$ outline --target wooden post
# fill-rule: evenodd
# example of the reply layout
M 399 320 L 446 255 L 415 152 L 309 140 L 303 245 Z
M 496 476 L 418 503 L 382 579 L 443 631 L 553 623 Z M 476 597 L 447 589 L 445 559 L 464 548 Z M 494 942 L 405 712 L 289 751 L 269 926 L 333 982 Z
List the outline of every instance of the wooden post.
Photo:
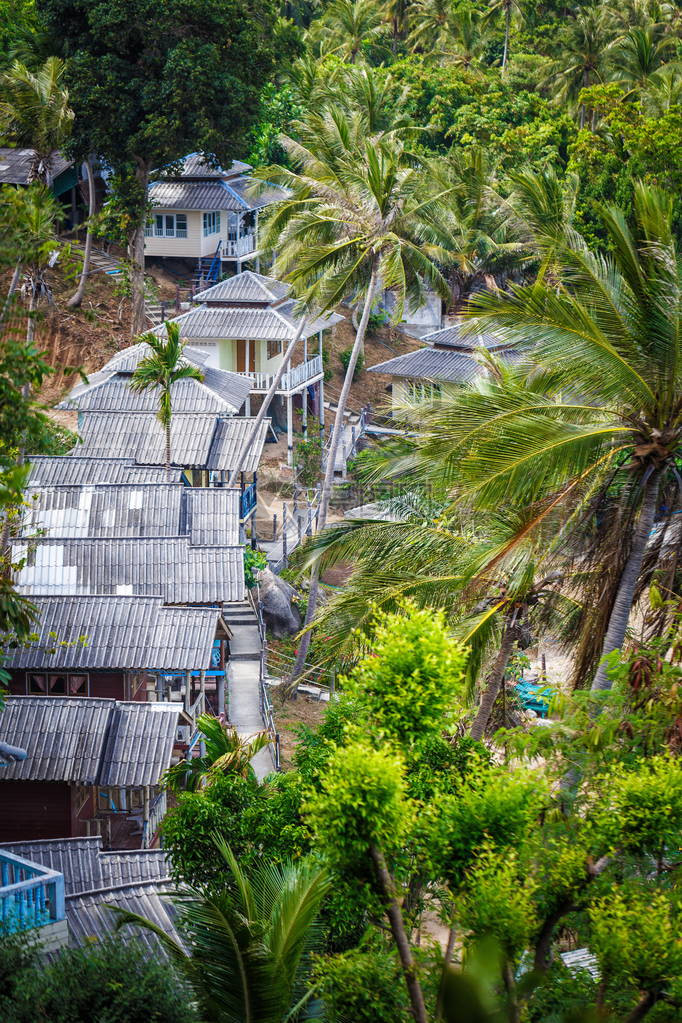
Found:
M 293 495 L 293 514 L 295 518 L 297 516 L 298 508 L 298 486 L 294 484 Z
M 183 706 L 186 713 L 188 713 L 191 701 L 191 672 L 187 669 L 184 676 L 185 680 L 185 694 L 183 700 Z
M 151 838 L 149 825 L 150 823 L 150 797 L 149 786 L 145 785 L 143 791 L 143 834 L 145 837 L 144 848 L 150 848 Z
M 304 387 L 302 394 L 302 431 L 304 439 L 307 439 L 307 427 L 308 405 L 308 389 L 307 384 Z
M 273 524 L 272 536 L 273 542 L 277 539 L 277 517 L 276 513 L 273 513 L 273 521 L 272 526 Z
M 287 507 L 285 502 L 283 505 L 283 511 L 282 515 L 283 519 L 282 546 L 282 556 L 284 567 L 288 566 L 287 555 Z
M 226 684 L 225 671 L 222 675 L 217 677 L 217 691 L 218 713 L 219 716 L 225 716 L 225 690 Z
M 296 520 L 297 525 L 298 543 L 300 545 L 302 538 L 302 523 L 300 515 L 297 515 Z
M 323 335 L 321 330 L 318 334 L 318 350 L 320 359 L 322 363 L 322 377 L 319 382 L 319 407 L 318 412 L 320 431 L 321 444 L 325 443 L 324 442 L 325 412 L 324 407 L 324 364 L 322 360 L 323 356 Z

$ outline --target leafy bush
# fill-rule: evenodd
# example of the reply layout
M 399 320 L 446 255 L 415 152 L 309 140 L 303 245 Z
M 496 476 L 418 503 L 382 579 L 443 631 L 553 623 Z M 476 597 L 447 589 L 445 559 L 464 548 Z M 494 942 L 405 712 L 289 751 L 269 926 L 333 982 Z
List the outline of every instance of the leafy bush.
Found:
M 339 358 L 345 374 L 346 373 L 350 362 L 352 351 L 352 346 L 339 351 Z M 365 360 L 364 353 L 361 351 L 358 357 L 352 378 L 354 382 L 357 380 L 364 367 Z
M 322 450 L 319 438 L 305 439 L 301 438 L 296 444 L 294 455 L 295 467 L 297 471 L 298 479 L 305 487 L 314 487 L 321 477 L 322 471 Z
M 267 567 L 267 557 L 263 552 L 255 550 L 250 546 L 246 545 L 244 549 L 244 571 L 245 583 L 248 589 L 253 589 L 256 585 L 256 573 L 261 570 Z

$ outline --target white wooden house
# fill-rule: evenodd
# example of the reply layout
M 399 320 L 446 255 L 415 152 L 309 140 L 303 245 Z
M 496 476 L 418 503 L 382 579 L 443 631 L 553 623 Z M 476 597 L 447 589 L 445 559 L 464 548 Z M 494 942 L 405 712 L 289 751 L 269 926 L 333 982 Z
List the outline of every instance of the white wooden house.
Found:
M 251 271 L 245 271 L 195 295 L 195 307 L 173 319 L 180 325 L 181 339 L 205 355 L 207 367 L 215 367 L 248 377 L 252 384 L 251 394 L 246 397 L 245 413 L 248 417 L 253 411 L 251 395 L 264 395 L 281 365 L 288 343 L 296 334 L 300 320 L 287 284 Z M 294 402 L 301 410 L 303 430 L 306 434 L 309 405 L 324 427 L 324 372 L 322 358 L 322 336 L 324 331 L 344 318 L 337 314 L 318 316 L 311 314 L 308 318 L 290 368 L 283 376 L 278 387 L 273 416 L 285 418 L 290 462 L 293 454 L 293 422 Z M 161 336 L 165 336 L 165 324 L 154 329 Z
M 194 260 L 201 263 L 206 280 L 213 264 L 213 281 L 227 272 L 240 272 L 243 262 L 252 260 L 259 268 L 258 211 L 283 197 L 282 189 L 272 186 L 256 195 L 251 194 L 254 180 L 249 173 L 252 168 L 247 164 L 235 160 L 228 169 L 209 164 L 202 155 L 194 153 L 188 156 L 177 166 L 159 172 L 149 186 L 148 195 L 152 208 L 145 234 L 145 256 L 155 258 Z

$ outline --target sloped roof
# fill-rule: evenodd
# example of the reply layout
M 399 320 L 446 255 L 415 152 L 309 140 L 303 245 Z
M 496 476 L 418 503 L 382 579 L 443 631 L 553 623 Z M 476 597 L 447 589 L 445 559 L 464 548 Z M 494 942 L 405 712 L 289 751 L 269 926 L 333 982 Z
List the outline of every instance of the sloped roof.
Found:
M 506 347 L 504 342 L 494 335 L 484 332 L 462 336 L 462 324 L 455 324 L 421 336 L 421 340 L 431 345 L 452 347 L 469 350 L 483 347 L 492 350 Z
M 129 369 L 123 367 L 133 363 L 138 364 L 149 351 L 148 345 L 137 345 L 127 360 L 125 354 L 110 360 L 106 366 L 91 377 L 87 384 L 82 383 L 73 388 L 68 397 L 56 407 L 63 409 L 77 409 L 81 411 L 157 412 L 159 403 L 159 388 L 149 388 L 143 391 L 134 391 L 131 387 L 131 376 L 135 366 Z M 171 398 L 174 413 L 189 413 L 230 414 L 240 410 L 252 386 L 249 377 L 213 368 L 206 369 L 191 351 L 182 361 L 187 364 L 194 365 L 202 372 L 203 380 L 183 379 L 176 381 L 171 387 Z
M 237 213 L 258 210 L 282 199 L 285 193 L 275 186 L 263 186 L 250 176 L 241 176 L 223 180 L 193 180 L 185 178 L 181 180 L 170 180 L 162 179 L 150 183 L 148 193 L 152 206 L 152 210 L 205 211 L 217 210 Z
M 415 379 L 438 380 L 450 382 L 469 382 L 483 372 L 481 365 L 473 358 L 458 351 L 450 351 L 434 349 L 429 347 L 402 355 L 368 368 L 369 372 L 380 373 L 402 378 Z
M 72 945 L 78 946 L 109 936 L 113 933 L 116 920 L 115 914 L 107 907 L 112 906 L 131 911 L 151 920 L 170 937 L 180 941 L 175 925 L 177 914 L 169 897 L 173 886 L 169 880 L 151 880 L 144 882 L 115 886 L 67 896 L 66 901 L 66 911 Z M 163 950 L 154 934 L 142 928 L 126 927 L 120 932 L 126 941 L 134 937 L 150 955 L 158 956 Z
M 268 304 L 282 300 L 289 294 L 290 286 L 274 278 L 247 270 L 195 294 L 193 301 L 210 304 L 214 302 L 229 303 Z
M 220 616 L 218 608 L 164 607 L 158 596 L 32 596 L 31 600 L 37 610 L 34 641 L 14 648 L 6 648 L 3 663 L 7 668 L 28 669 L 137 669 L 194 670 L 208 667 Z
M 30 165 L 34 155 L 34 150 L 29 148 L 18 148 L 0 147 L 0 184 L 27 185 L 30 171 Z M 52 155 L 52 161 L 51 176 L 53 180 L 67 169 L 73 165 L 73 161 L 66 158 L 59 152 L 55 151 Z
M 178 718 L 178 708 L 174 704 L 129 702 L 81 697 L 54 697 L 12 696 L 7 698 L 5 710 L 0 716 L 0 740 L 17 742 L 29 755 L 24 761 L 0 765 L 0 780 L 51 781 L 122 787 L 156 784 L 161 775 L 170 765 Z
M 132 374 L 140 363 L 150 352 L 149 346 L 143 341 L 123 349 L 113 355 L 101 368 L 96 374 L 91 374 L 90 381 L 102 374 L 119 373 Z M 185 346 L 180 364 L 190 364 L 204 370 L 209 355 L 200 349 Z
M 61 485 L 136 483 L 168 483 L 167 475 L 164 467 L 138 465 L 130 458 L 95 458 L 72 455 L 56 456 L 39 456 L 29 455 L 30 470 L 28 481 L 29 486 L 42 487 Z M 180 482 L 182 477 L 181 469 L 171 469 L 171 483 Z
M 158 538 L 74 539 L 40 539 L 13 543 L 13 560 L 22 564 L 16 575 L 17 587 L 21 592 L 37 596 L 78 595 L 160 595 L 167 604 L 209 604 L 242 601 L 244 594 L 243 553 L 241 546 L 192 547 L 185 536 Z
M 187 155 L 175 169 L 160 170 L 158 173 L 169 178 L 208 178 L 213 179 L 230 178 L 251 170 L 251 165 L 237 160 L 233 161 L 227 169 L 215 161 L 207 158 L 204 154 L 198 152 Z
M 20 529 L 22 535 L 30 536 L 41 535 L 54 538 L 170 537 L 189 536 L 192 544 L 234 545 L 239 543 L 240 498 L 237 489 L 211 488 L 191 488 L 180 484 L 153 483 L 147 484 L 92 485 L 27 488 L 25 492 L 25 510 Z M 209 530 L 214 539 L 210 541 L 201 538 Z M 202 522 L 204 533 L 196 524 Z
M 295 312 L 295 303 L 291 301 L 277 306 L 239 306 L 213 307 L 203 304 L 173 319 L 179 324 L 182 337 L 189 339 L 208 339 L 213 340 L 230 339 L 275 340 L 289 341 L 295 336 L 300 319 Z M 313 316 L 307 320 L 302 336 L 309 337 L 340 322 L 343 318 L 339 313 L 319 317 Z M 159 325 L 153 331 L 160 336 L 166 336 L 165 325 Z
M 156 416 L 150 413 L 89 413 L 83 416 L 80 428 L 81 443 L 73 450 L 73 454 L 98 457 L 105 455 L 127 455 L 142 464 L 164 465 L 165 459 L 165 434 Z M 236 467 L 235 459 L 254 419 L 242 417 L 216 417 L 179 414 L 173 416 L 171 455 L 175 465 L 212 470 L 229 470 Z M 270 420 L 266 418 L 257 444 L 253 447 L 250 461 L 243 471 L 255 471 L 258 465 Z
M 101 835 L 82 837 L 49 839 L 7 843 L 0 847 L 14 854 L 64 874 L 66 896 L 108 887 L 143 883 L 154 880 L 159 881 L 169 876 L 170 868 L 165 852 L 161 849 L 121 850 L 103 851 Z

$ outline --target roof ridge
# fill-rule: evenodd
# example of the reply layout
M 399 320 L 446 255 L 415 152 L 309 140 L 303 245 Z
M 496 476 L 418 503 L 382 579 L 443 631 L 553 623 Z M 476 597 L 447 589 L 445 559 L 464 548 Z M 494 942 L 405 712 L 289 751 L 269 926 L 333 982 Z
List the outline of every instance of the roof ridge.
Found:
M 111 885 L 100 888 L 90 889 L 86 891 L 67 894 L 64 899 L 67 901 L 86 896 L 100 895 L 109 892 L 121 891 L 132 888 L 156 886 L 164 884 L 173 885 L 173 880 L 170 876 L 156 879 L 142 879 L 135 881 L 130 881 L 117 885 Z

